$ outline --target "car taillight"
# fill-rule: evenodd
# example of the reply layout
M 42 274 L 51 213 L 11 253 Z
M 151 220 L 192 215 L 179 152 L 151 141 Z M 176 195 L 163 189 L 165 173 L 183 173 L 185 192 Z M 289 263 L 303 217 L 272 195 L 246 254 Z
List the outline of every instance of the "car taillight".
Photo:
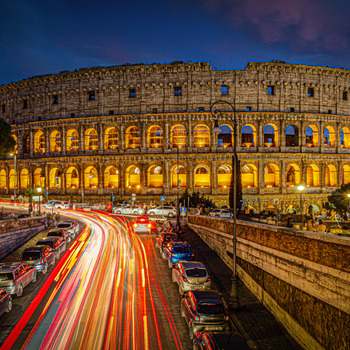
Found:
M 16 281 L 14 279 L 12 282 L 13 287 L 15 284 L 16 286 Z
M 187 278 L 183 276 L 182 278 L 184 282 L 189 283 L 188 279 Z
M 195 315 L 194 318 L 195 321 L 199 322 L 200 321 L 200 317 L 197 315 Z
M 174 257 L 175 257 L 176 254 L 175 253 L 171 253 L 171 256 Z
M 212 281 L 211 280 L 210 276 L 208 276 L 207 281 L 208 282 Z
M 148 224 L 147 227 L 150 228 L 153 226 L 150 224 Z
M 225 315 L 225 321 L 229 321 L 229 315 Z
M 133 226 L 135 227 L 133 228 L 137 228 L 138 226 L 139 225 L 135 223 Z
M 194 257 L 194 253 L 192 253 L 191 256 Z

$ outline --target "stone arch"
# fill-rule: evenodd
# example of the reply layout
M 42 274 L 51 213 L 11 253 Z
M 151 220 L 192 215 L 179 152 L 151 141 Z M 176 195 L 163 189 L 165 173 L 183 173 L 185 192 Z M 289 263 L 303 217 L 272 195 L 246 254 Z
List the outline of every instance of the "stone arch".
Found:
M 35 133 L 34 138 L 34 153 L 45 153 L 45 136 L 43 132 L 44 131 L 39 130 Z
M 75 168 L 77 167 L 69 167 L 66 172 L 66 188 L 69 189 L 78 189 L 79 187 L 79 171 Z
M 186 146 L 186 128 L 181 124 L 176 124 L 178 125 L 174 125 L 171 129 L 171 147 L 174 148 L 181 148 Z
M 232 147 L 233 145 L 233 139 L 234 135 L 233 134 L 233 130 L 231 126 L 229 125 L 224 124 L 219 127 L 221 130 L 218 134 L 218 147 L 224 147 L 222 148 Z
M 130 165 L 126 170 L 126 175 L 125 179 L 126 181 L 126 188 L 133 189 L 142 187 L 141 186 L 141 180 L 140 173 L 140 169 L 138 166 L 134 165 Z
M 171 188 L 177 188 L 178 181 L 179 179 L 179 188 L 186 188 L 187 184 L 186 179 L 186 170 L 184 166 L 180 165 L 178 166 L 176 165 L 172 167 L 171 172 Z
M 242 167 L 241 172 L 241 177 L 242 187 L 245 188 L 257 188 L 258 186 L 258 171 L 256 166 L 252 164 L 246 164 Z
M 342 167 L 342 185 L 345 185 L 350 183 L 350 165 L 347 164 Z
M 209 147 L 210 147 L 210 131 L 208 126 L 203 124 L 198 124 L 194 129 L 194 147 L 200 148 Z
M 13 169 L 11 169 L 9 173 L 9 189 L 14 189 L 15 187 L 17 175 L 16 177 L 16 171 Z
M 76 129 L 70 129 L 67 131 L 66 142 L 66 147 L 68 152 L 77 151 L 79 150 L 79 135 Z
M 319 187 L 320 185 L 320 174 L 318 166 L 316 164 L 312 164 L 307 167 L 306 176 L 306 186 L 309 187 Z
M 62 150 L 62 142 L 61 133 L 57 130 L 55 130 L 51 133 L 50 138 L 50 152 L 61 152 Z
M 6 171 L 5 169 L 1 169 L 0 172 L 0 188 L 3 189 L 7 188 L 7 176 Z
M 20 188 L 23 189 L 27 189 L 29 186 L 29 172 L 27 168 L 23 168 L 20 172 Z
M 209 167 L 205 165 L 198 165 L 194 170 L 194 187 L 197 188 L 210 188 L 211 183 L 210 180 L 210 175 L 211 175 Z
M 158 125 L 153 125 L 149 127 L 147 133 L 147 147 L 150 148 L 159 148 L 163 147 L 163 129 Z
M 287 166 L 286 173 L 286 186 L 289 187 L 294 187 L 300 184 L 301 180 L 301 174 L 299 166 L 295 164 L 290 164 Z
M 340 131 L 340 147 L 343 148 L 350 148 L 350 131 L 349 127 L 342 127 Z
M 97 130 L 94 128 L 89 128 L 85 133 L 85 150 L 97 150 L 98 148 L 98 137 Z
M 45 181 L 44 172 L 42 168 L 37 168 L 34 170 L 33 177 L 33 187 L 35 188 L 40 187 L 44 188 L 45 186 Z
M 141 140 L 139 128 L 135 126 L 130 126 L 126 131 L 126 148 L 129 149 L 133 149 L 140 148 L 140 140 Z
M 246 148 L 252 147 L 256 147 L 257 145 L 257 131 L 255 126 L 251 124 L 247 124 L 242 127 L 241 132 L 242 143 L 242 147 L 248 147 Z
M 119 173 L 115 166 L 107 166 L 104 172 L 104 188 L 112 188 L 110 189 L 118 188 L 119 186 Z
M 153 165 L 149 167 L 147 173 L 147 186 L 150 188 L 162 188 L 163 186 L 163 169 L 161 166 L 157 165 Z
M 278 147 L 279 145 L 279 134 L 278 127 L 276 124 L 270 123 L 268 124 L 266 124 L 263 131 L 264 142 L 264 146 L 267 147 Z
M 285 130 L 286 142 L 286 147 L 294 147 L 299 145 L 299 131 L 297 126 L 293 125 L 288 125 Z
M 307 147 L 318 147 L 318 136 L 319 132 L 317 126 L 315 125 L 308 125 L 305 130 L 306 141 L 305 143 Z
M 334 127 L 332 126 L 326 126 L 324 130 L 324 146 L 326 146 L 334 148 L 335 146 L 336 137 L 336 133 Z
M 54 168 L 52 168 L 49 172 L 49 188 L 52 189 L 61 189 L 61 171 L 56 167 Z
M 85 168 L 84 175 L 84 181 L 85 189 L 97 189 L 98 187 L 98 174 L 97 170 L 95 166 L 89 166 Z
M 218 188 L 229 188 L 230 186 L 232 174 L 232 168 L 230 165 L 224 164 L 218 168 L 218 172 L 217 179 Z
M 119 141 L 118 132 L 116 128 L 114 127 L 110 127 L 105 130 L 104 145 L 104 149 L 106 149 L 113 150 L 118 149 L 119 145 L 118 146 Z
M 328 187 L 337 187 L 337 171 L 336 167 L 332 164 L 331 164 L 327 166 L 325 172 L 325 186 Z
M 264 181 L 265 187 L 270 188 L 275 187 L 279 187 L 280 185 L 280 179 L 279 181 L 280 176 L 280 172 L 279 167 L 275 164 L 268 164 L 264 169 Z

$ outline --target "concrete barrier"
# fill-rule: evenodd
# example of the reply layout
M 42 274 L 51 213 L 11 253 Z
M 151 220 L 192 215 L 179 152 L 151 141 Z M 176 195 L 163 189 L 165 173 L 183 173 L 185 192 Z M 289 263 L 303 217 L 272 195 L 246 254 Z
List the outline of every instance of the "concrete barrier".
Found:
M 244 283 L 269 310 L 281 321 L 292 336 L 306 349 L 350 349 L 350 238 L 315 233 L 238 220 L 237 225 L 237 253 L 238 273 L 240 278 Z M 204 241 L 217 253 L 228 266 L 232 268 L 233 259 L 232 248 L 233 222 L 229 220 L 197 216 L 188 216 L 188 225 L 201 236 Z

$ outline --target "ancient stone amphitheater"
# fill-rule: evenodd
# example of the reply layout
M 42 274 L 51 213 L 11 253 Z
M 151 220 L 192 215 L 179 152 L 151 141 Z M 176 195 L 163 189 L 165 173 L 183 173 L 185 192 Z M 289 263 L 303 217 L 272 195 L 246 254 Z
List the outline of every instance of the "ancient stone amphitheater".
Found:
M 140 64 L 105 67 L 92 67 L 34 77 L 0 86 L 0 116 L 11 124 L 17 142 L 16 159 L 10 157 L 0 162 L 0 194 L 23 193 L 28 186 L 40 186 L 49 193 L 49 198 L 102 198 L 106 199 L 113 195 L 130 200 L 133 193 L 140 202 L 160 202 L 160 196 L 165 196 L 167 201 L 172 201 L 187 188 L 189 192 L 198 191 L 210 197 L 219 205 L 227 205 L 232 167 L 233 142 L 233 119 L 237 120 L 237 151 L 241 164 L 244 206 L 258 210 L 275 205 L 284 213 L 294 206 L 299 211 L 300 195 L 297 189 L 298 184 L 306 185 L 302 195 L 304 210 L 311 205 L 320 208 L 330 192 L 341 185 L 350 182 L 350 70 L 292 64 L 279 61 L 265 62 L 250 62 L 244 70 L 216 70 L 207 63 Z M 213 132 L 214 120 L 210 110 L 212 104 L 221 99 L 231 104 L 216 105 L 223 111 L 218 120 L 221 132 Z

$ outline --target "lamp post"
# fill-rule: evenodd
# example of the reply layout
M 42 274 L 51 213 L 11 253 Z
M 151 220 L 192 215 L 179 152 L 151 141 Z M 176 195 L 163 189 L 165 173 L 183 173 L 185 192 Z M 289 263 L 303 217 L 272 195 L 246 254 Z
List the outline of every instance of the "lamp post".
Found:
M 220 109 L 214 109 L 215 106 L 219 104 L 225 104 L 229 105 L 233 112 L 233 117 L 229 114 L 227 114 L 233 123 L 233 154 L 232 158 L 233 168 L 233 189 L 230 188 L 230 191 L 233 190 L 233 272 L 231 281 L 230 305 L 233 309 L 237 309 L 240 305 L 238 295 L 238 288 L 237 265 L 237 203 L 237 152 L 236 148 L 237 140 L 237 126 L 235 110 L 234 106 L 230 103 L 224 100 L 220 100 L 213 103 L 210 108 L 210 112 L 215 119 L 213 131 L 218 133 L 222 131 L 221 130 L 218 125 L 218 117 L 222 117 L 224 115 Z
M 14 151 L 14 153 L 9 154 L 14 157 L 14 177 L 15 175 L 14 182 L 14 200 L 16 200 L 17 192 L 17 179 L 18 181 L 17 174 L 17 155 Z
M 41 215 L 41 211 L 40 208 L 41 210 L 40 205 L 40 197 L 42 189 L 43 188 L 39 187 L 38 186 L 37 191 L 39 194 L 39 198 L 38 213 L 39 217 Z
M 297 186 L 297 189 L 300 193 L 300 212 L 302 224 L 304 225 L 303 212 L 303 211 L 302 194 L 305 189 L 305 186 L 302 184 L 301 184 Z

